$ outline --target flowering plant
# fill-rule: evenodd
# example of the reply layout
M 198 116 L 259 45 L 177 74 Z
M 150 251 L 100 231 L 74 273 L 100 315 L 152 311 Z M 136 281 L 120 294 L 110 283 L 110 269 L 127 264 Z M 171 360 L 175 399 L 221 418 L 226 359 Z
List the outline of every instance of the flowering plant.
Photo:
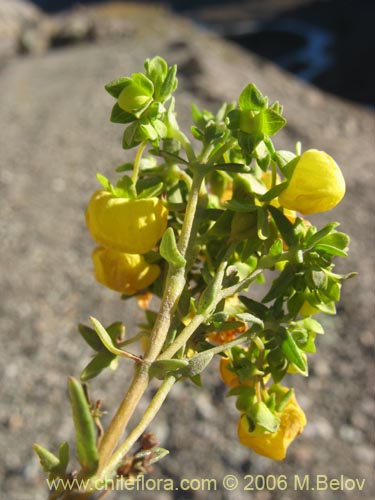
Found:
M 80 498 L 88 498 L 92 490 L 101 489 L 119 476 L 131 481 L 168 453 L 147 430 L 171 389 L 177 382 L 190 381 L 201 386 L 201 374 L 214 357 L 220 357 L 220 374 L 239 410 L 238 435 L 240 443 L 274 460 L 283 459 L 289 446 L 305 426 L 306 418 L 296 399 L 293 389 L 281 385 L 286 373 L 308 376 L 308 355 L 315 353 L 315 338 L 324 332 L 321 324 L 313 317 L 316 313 L 335 314 L 335 304 L 339 299 L 342 282 L 351 276 L 334 273 L 333 258 L 347 256 L 349 237 L 338 229 L 335 221 L 319 229 L 302 216 L 332 209 L 345 195 L 345 182 L 339 167 L 327 153 L 313 149 L 302 152 L 298 143 L 295 152 L 277 150 L 272 139 L 286 123 L 282 107 L 278 102 L 270 103 L 254 84 L 249 84 L 241 93 L 237 103 L 223 104 L 216 114 L 192 106 L 193 125 L 191 131 L 199 152 L 178 125 L 173 94 L 177 86 L 176 66 L 169 67 L 164 59 L 157 57 L 145 62 L 145 72 L 117 79 L 105 86 L 115 101 L 110 120 L 124 126 L 122 146 L 126 150 L 136 148 L 134 160 L 116 169 L 120 176 L 115 185 L 98 173 L 102 187 L 91 196 L 86 213 L 86 223 L 91 236 L 100 245 L 92 253 L 95 277 L 99 283 L 121 294 L 124 300 L 134 296 L 145 310 L 145 321 L 133 335 L 125 334 L 126 318 L 105 328 L 96 318 L 90 318 L 91 325 L 79 325 L 80 335 L 95 352 L 95 356 L 81 372 L 80 381 L 70 377 L 68 384 L 76 436 L 76 455 L 81 468 L 77 473 L 69 470 L 69 446 L 63 442 L 57 455 L 38 445 L 34 448 L 50 478 L 86 479 L 87 492 L 79 492 Z M 115 370 L 121 357 L 134 365 L 134 376 L 116 413 L 105 430 L 99 405 L 92 404 L 87 395 L 86 383 L 108 368 Z M 158 390 L 136 425 L 123 437 L 124 432 L 152 378 L 160 381 Z M 61 482 L 50 498 L 76 499 L 78 492 Z M 151 296 L 159 300 L 159 310 L 150 310 Z M 131 449 L 140 438 L 138 452 Z

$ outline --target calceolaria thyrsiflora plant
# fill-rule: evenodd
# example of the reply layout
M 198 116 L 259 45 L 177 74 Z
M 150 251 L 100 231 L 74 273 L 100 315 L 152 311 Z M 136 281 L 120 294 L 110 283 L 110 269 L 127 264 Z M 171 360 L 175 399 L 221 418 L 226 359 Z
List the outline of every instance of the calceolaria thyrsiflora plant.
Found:
M 132 482 L 137 475 L 147 473 L 150 464 L 163 458 L 167 452 L 149 432 L 149 426 L 175 383 L 185 381 L 201 385 L 201 373 L 214 358 L 219 358 L 218 371 L 238 411 L 238 439 L 241 444 L 270 459 L 283 460 L 289 446 L 303 430 L 307 420 L 292 389 L 281 384 L 285 374 L 308 376 L 308 356 L 315 353 L 315 338 L 324 331 L 314 314 L 335 314 L 335 303 L 339 300 L 342 282 L 350 276 L 335 273 L 333 258 L 347 256 L 349 238 L 332 222 L 319 229 L 304 216 L 332 209 L 345 195 L 345 183 L 340 168 L 327 153 L 313 149 L 302 152 L 300 143 L 294 152 L 277 149 L 272 139 L 286 123 L 281 104 L 269 101 L 254 84 L 249 84 L 238 97 L 238 104 L 224 104 L 214 113 L 192 106 L 194 142 L 180 130 L 175 110 L 176 69 L 159 56 L 145 62 L 145 71 L 115 80 L 105 86 L 115 101 L 110 119 L 124 127 L 122 146 L 125 150 L 135 149 L 134 160 L 117 167 L 118 179 L 113 183 L 102 175 L 96 175 L 102 187 L 92 194 L 86 212 L 86 224 L 93 239 L 99 246 L 92 253 L 95 279 L 124 298 L 134 297 L 145 311 L 145 320 L 136 332 L 129 331 L 130 319 L 125 317 L 105 328 L 96 318 L 90 318 L 90 325 L 80 325 L 79 332 L 96 355 L 81 372 L 81 381 L 69 379 L 69 392 L 76 434 L 76 454 L 80 469 L 69 466 L 69 447 L 63 442 L 57 455 L 36 444 L 35 449 L 45 470 L 56 486 L 50 498 L 72 499 L 79 487 L 82 498 L 90 491 L 109 487 L 116 476 Z M 86 382 L 101 374 L 103 370 L 121 368 L 120 358 L 134 365 L 134 377 L 115 415 L 106 428 L 101 424 L 101 406 L 92 404 L 87 395 Z M 152 378 L 159 388 L 138 422 L 122 436 Z M 85 480 L 85 492 L 76 483 L 58 482 L 62 479 Z

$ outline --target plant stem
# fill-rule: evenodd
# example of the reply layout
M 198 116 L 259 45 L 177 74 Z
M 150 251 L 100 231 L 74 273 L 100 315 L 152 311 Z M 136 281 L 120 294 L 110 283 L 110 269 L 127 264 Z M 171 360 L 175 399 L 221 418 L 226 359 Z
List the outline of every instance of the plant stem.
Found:
M 147 141 L 143 141 L 139 146 L 136 154 L 133 166 L 132 180 L 134 184 L 136 184 L 138 177 L 140 165 L 140 163 L 144 150 L 147 145 Z
M 163 382 L 141 418 L 139 422 L 129 434 L 125 440 L 112 456 L 102 472 L 103 478 L 112 474 L 117 468 L 126 454 L 146 429 L 150 423 L 155 417 L 173 386 L 176 380 L 176 378 L 172 376 L 168 376 Z

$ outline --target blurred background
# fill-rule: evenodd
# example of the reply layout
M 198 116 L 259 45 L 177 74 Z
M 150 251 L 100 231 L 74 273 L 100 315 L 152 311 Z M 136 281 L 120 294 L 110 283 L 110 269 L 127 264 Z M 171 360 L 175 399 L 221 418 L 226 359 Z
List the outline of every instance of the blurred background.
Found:
M 161 4 L 166 5 L 176 12 L 189 17 L 202 26 L 219 34 L 272 61 L 281 67 L 331 93 L 368 106 L 375 106 L 375 73 L 374 69 L 375 53 L 375 2 L 371 0 L 204 0 L 161 0 L 136 3 Z M 101 2 L 90 0 L 32 0 L 35 4 L 48 13 L 55 13 L 73 7 Z

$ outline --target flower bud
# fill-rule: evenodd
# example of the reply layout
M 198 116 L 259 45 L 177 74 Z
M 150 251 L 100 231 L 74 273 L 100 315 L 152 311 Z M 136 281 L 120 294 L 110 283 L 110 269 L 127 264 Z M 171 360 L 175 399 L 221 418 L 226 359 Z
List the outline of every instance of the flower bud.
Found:
M 91 235 L 94 240 L 105 247 L 110 247 L 119 251 L 134 254 L 144 254 L 151 250 L 160 239 L 166 229 L 168 213 L 161 200 L 155 197 L 142 199 L 130 199 L 117 197 L 105 190 L 98 190 L 91 197 L 86 214 L 86 222 Z
M 92 254 L 92 258 L 94 265 L 94 272 L 96 280 L 103 285 L 115 291 L 128 295 L 132 295 L 138 291 L 144 289 L 157 279 L 160 273 L 160 269 L 158 265 L 147 263 L 142 255 L 123 253 L 109 248 L 97 247 Z
M 259 454 L 275 460 L 283 460 L 286 455 L 287 448 L 300 433 L 302 433 L 303 429 L 306 424 L 306 418 L 304 413 L 298 404 L 293 394 L 286 405 L 281 412 L 276 413 L 280 420 L 280 425 L 277 431 L 272 433 L 266 431 L 258 426 L 252 431 L 250 431 L 248 418 L 245 414 L 241 415 L 238 425 L 238 437 L 240 442 L 254 451 Z M 283 393 L 289 392 L 287 388 L 282 388 Z
M 153 100 L 154 87 L 152 81 L 150 80 L 144 75 L 140 73 L 135 73 L 121 92 L 118 98 L 118 104 L 120 108 L 129 113 L 133 114 L 145 107 Z
M 334 160 L 325 152 L 312 149 L 303 153 L 295 168 L 289 183 L 285 190 L 279 195 L 279 202 L 285 208 L 298 211 L 304 214 L 310 214 L 327 211 L 335 207 L 341 200 L 345 193 L 345 181 L 340 169 Z

